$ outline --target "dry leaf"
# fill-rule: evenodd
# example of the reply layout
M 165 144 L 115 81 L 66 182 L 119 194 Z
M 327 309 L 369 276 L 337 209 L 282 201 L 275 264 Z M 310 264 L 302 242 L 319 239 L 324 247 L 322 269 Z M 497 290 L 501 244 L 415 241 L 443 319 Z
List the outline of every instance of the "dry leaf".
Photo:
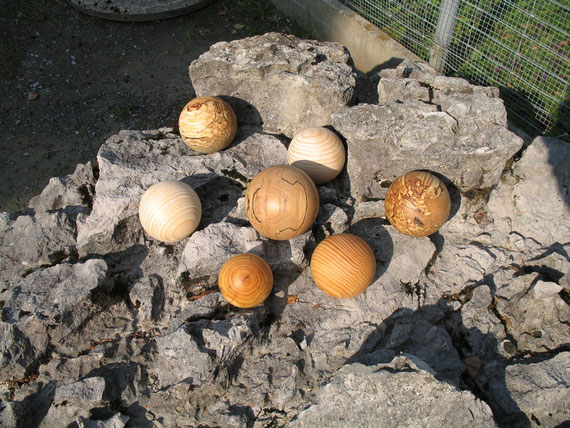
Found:
M 296 295 L 288 295 L 287 298 L 287 303 L 289 304 L 293 304 L 297 302 L 298 300 L 298 296 Z
M 38 98 L 39 94 L 31 91 L 30 90 L 27 94 L 27 99 L 30 100 L 36 100 Z
M 218 16 L 222 16 L 227 15 L 227 11 L 225 10 L 221 10 L 218 12 Z
M 320 303 L 316 304 L 311 308 L 314 310 L 318 309 L 322 306 L 321 305 Z

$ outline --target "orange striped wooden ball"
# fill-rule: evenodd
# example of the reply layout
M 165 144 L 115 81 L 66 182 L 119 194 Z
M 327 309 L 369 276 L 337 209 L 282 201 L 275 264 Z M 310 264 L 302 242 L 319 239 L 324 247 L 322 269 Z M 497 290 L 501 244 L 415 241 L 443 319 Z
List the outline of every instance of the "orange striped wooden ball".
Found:
M 369 245 L 361 238 L 355 235 L 346 233 L 329 236 L 319 243 L 313 253 L 310 264 L 313 281 L 321 290 L 330 296 L 338 298 L 345 298 L 354 297 L 365 291 L 372 282 L 376 271 L 376 260 L 373 252 Z
M 198 152 L 207 154 L 216 152 L 225 148 L 231 143 L 235 136 L 237 129 L 237 122 L 236 117 L 230 105 L 222 99 L 218 97 L 205 96 L 196 98 L 187 103 L 179 115 L 179 131 L 183 140 L 189 147 Z
M 202 213 L 201 201 L 195 191 L 187 184 L 177 181 L 162 181 L 154 184 L 146 190 L 139 204 L 139 219 L 144 230 L 154 239 L 168 243 L 177 242 L 191 235 L 199 224 Z
M 339 174 L 344 166 L 346 155 L 344 147 L 339 137 L 332 131 L 323 127 L 312 127 L 303 129 L 296 134 L 290 143 L 288 150 L 288 163 L 303 170 L 311 177 L 316 184 L 323 184 L 331 181 Z
M 451 199 L 447 188 L 441 180 L 432 174 L 422 171 L 411 171 L 397 178 L 388 189 L 385 200 L 385 210 L 386 216 L 392 225 L 399 231 L 409 236 L 420 237 L 431 235 L 441 228 L 450 215 L 451 205 Z
M 265 300 L 271 292 L 273 285 L 273 277 L 272 272 L 267 262 L 259 256 L 253 254 L 243 253 L 232 257 L 223 264 L 218 276 L 218 284 L 223 297 L 234 306 L 242 308 L 250 308 L 256 306 Z

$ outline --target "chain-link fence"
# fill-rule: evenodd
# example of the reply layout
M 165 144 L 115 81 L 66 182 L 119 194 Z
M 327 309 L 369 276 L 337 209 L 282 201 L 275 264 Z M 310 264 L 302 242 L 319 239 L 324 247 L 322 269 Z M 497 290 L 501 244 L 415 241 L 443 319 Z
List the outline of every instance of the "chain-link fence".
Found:
M 568 138 L 570 131 L 570 2 L 566 0 L 342 0 L 343 3 L 379 27 L 386 33 L 445 74 L 464 77 L 474 84 L 498 86 L 509 113 L 509 118 L 531 134 L 546 134 Z

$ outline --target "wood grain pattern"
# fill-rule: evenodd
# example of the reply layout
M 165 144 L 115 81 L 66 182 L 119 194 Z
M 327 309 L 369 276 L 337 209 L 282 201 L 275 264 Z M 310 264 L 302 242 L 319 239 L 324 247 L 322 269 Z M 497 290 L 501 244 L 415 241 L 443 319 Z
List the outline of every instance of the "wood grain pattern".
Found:
M 451 208 L 451 199 L 447 188 L 441 180 L 432 174 L 421 171 L 413 171 L 397 178 L 388 189 L 385 200 L 385 212 L 388 219 L 395 228 L 406 235 L 418 237 L 431 235 L 441 228 L 449 216 Z
M 181 112 L 179 118 L 179 131 L 183 140 L 189 147 L 198 152 L 207 154 L 216 152 L 225 148 L 231 143 L 235 136 L 237 128 L 237 122 L 235 114 L 230 105 L 219 97 L 209 97 L 205 96 L 196 98 L 187 103 Z
M 256 306 L 265 300 L 271 292 L 273 285 L 273 277 L 272 272 L 267 262 L 257 255 L 244 253 L 232 257 L 223 264 L 218 276 L 218 284 L 223 297 L 230 303 L 235 306 L 242 308 L 250 308 Z
M 345 298 L 354 297 L 365 291 L 373 281 L 376 270 L 376 260 L 373 252 L 369 245 L 361 238 L 355 235 L 346 233 L 329 236 L 319 243 L 312 256 L 310 265 L 312 278 L 316 285 L 324 292 L 330 296 L 338 298 Z
M 139 219 L 144 230 L 154 239 L 168 243 L 177 242 L 191 235 L 197 227 L 201 219 L 202 209 L 199 197 L 191 187 L 179 181 L 163 181 L 153 185 L 144 193 L 139 205 Z
M 245 196 L 245 208 L 248 219 L 253 227 L 263 236 L 276 240 L 288 240 L 305 233 L 311 226 L 315 220 L 319 209 L 319 198 L 316 186 L 310 177 L 300 169 L 285 165 L 266 168 L 253 178 L 249 184 Z
M 332 131 L 323 127 L 310 127 L 302 130 L 295 135 L 288 148 L 288 163 L 305 171 L 313 180 L 317 184 L 323 184 L 331 181 L 340 173 L 345 163 L 346 155 L 344 147 L 339 137 Z

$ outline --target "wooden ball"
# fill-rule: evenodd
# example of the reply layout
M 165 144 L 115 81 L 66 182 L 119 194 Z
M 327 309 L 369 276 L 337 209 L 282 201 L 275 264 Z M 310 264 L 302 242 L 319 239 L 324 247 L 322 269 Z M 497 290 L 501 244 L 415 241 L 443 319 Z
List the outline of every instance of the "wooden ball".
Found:
M 436 232 L 448 218 L 451 210 L 451 199 L 447 188 L 441 180 L 432 174 L 421 171 L 412 171 L 397 178 L 388 189 L 385 200 L 385 212 L 388 219 L 395 228 L 404 234 L 416 237 L 427 236 Z
M 265 169 L 255 176 L 248 186 L 245 195 L 245 208 L 248 219 L 253 227 L 262 235 L 268 238 L 276 240 L 288 240 L 305 233 L 311 226 L 316 218 L 319 208 L 319 198 L 317 189 L 311 178 L 303 171 L 293 166 L 283 165 L 270 167 Z
M 269 295 L 273 286 L 273 277 L 272 272 L 267 262 L 257 255 L 245 253 L 234 256 L 225 262 L 220 271 L 218 277 L 218 284 L 223 297 L 230 303 L 235 306 L 242 308 L 250 308 L 256 306 L 265 300 Z
M 376 260 L 373 252 L 369 245 L 362 239 L 355 235 L 346 233 L 329 236 L 319 243 L 313 253 L 310 264 L 313 281 L 321 290 L 330 296 L 337 298 L 345 298 L 354 297 L 365 291 L 372 282 L 376 271 Z
M 313 180 L 317 184 L 323 184 L 331 181 L 339 174 L 344 166 L 346 156 L 344 147 L 339 137 L 332 131 L 323 127 L 313 127 L 304 129 L 296 134 L 290 143 L 288 150 L 288 163 L 305 171 Z
M 197 227 L 201 219 L 202 211 L 200 199 L 194 190 L 185 183 L 177 181 L 164 181 L 153 184 L 144 194 L 139 205 L 139 219 L 144 230 L 154 239 L 168 243 L 177 242 L 191 235 Z
M 189 147 L 198 152 L 207 154 L 216 152 L 225 148 L 231 143 L 235 136 L 237 128 L 237 122 L 236 117 L 230 105 L 219 97 L 204 96 L 196 98 L 187 103 L 180 114 L 179 119 L 179 131 L 183 140 Z

